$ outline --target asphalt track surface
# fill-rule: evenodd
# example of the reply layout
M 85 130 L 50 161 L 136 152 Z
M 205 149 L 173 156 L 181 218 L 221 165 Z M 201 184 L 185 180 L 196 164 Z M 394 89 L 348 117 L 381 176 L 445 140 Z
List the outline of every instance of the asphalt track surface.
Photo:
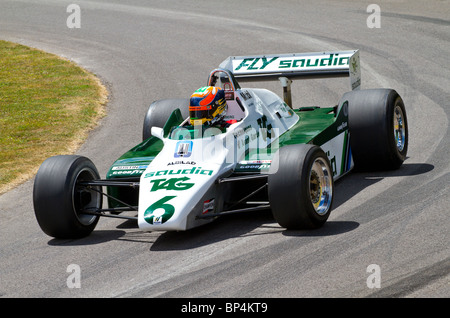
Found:
M 449 235 L 450 79 L 450 1 L 376 1 L 381 10 L 380 28 L 369 28 L 367 6 L 375 1 L 197 1 L 41 0 L 0 0 L 0 38 L 39 48 L 68 58 L 97 74 L 111 92 L 106 116 L 77 153 L 92 159 L 103 176 L 116 158 L 140 141 L 144 115 L 151 101 L 163 98 L 185 98 L 205 83 L 209 72 L 228 56 L 265 53 L 285 53 L 359 49 L 362 63 L 362 88 L 388 87 L 397 90 L 405 101 L 410 130 L 410 145 L 407 159 L 399 171 L 374 173 L 353 173 L 336 183 L 334 209 L 325 227 L 314 231 L 287 231 L 274 222 L 269 212 L 229 216 L 203 227 L 185 232 L 141 232 L 132 221 L 102 218 L 90 237 L 77 240 L 59 240 L 48 237 L 38 227 L 32 207 L 33 179 L 0 197 L 0 297 L 325 297 L 450 297 L 450 243 Z M 318 105 L 333 106 L 349 87 L 346 78 L 294 82 L 293 100 L 296 106 Z M 70 14 L 66 10 L 70 3 L 79 4 L 81 11 L 81 28 L 69 29 L 65 23 Z M 370 264 L 379 265 L 381 288 L 368 288 Z M 79 265 L 81 273 L 80 288 L 68 288 L 71 264 Z M 269 83 L 266 87 L 281 93 L 279 83 Z

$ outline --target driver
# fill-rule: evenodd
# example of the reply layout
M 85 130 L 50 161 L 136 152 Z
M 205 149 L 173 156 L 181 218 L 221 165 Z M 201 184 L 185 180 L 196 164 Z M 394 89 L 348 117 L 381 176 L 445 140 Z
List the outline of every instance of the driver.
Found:
M 208 86 L 202 87 L 197 90 L 191 95 L 189 109 L 190 121 L 191 125 L 222 126 L 227 126 L 233 123 L 224 121 L 224 118 L 227 112 L 228 108 L 225 97 L 225 93 L 223 89 L 219 87 Z

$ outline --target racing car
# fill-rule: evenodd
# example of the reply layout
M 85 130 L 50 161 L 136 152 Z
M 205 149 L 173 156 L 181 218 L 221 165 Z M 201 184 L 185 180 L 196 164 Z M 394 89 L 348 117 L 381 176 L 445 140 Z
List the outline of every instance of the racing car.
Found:
M 33 193 L 34 210 L 39 226 L 47 235 L 57 238 L 77 238 L 87 236 L 93 231 L 101 216 L 136 220 L 139 228 L 145 231 L 185 231 L 208 223 L 224 215 L 270 209 L 276 222 L 285 229 L 312 229 L 322 227 L 331 213 L 335 191 L 334 182 L 354 169 L 367 170 L 387 170 L 399 168 L 405 160 L 408 146 L 408 127 L 405 107 L 402 99 L 394 89 L 361 89 L 359 50 L 348 51 L 242 56 L 230 56 L 208 75 L 207 86 L 223 88 L 228 107 L 227 118 L 233 122 L 226 127 L 208 127 L 190 124 L 188 111 L 189 99 L 160 99 L 150 105 L 144 119 L 142 142 L 127 151 L 112 164 L 105 178 L 100 178 L 97 168 L 89 158 L 77 155 L 63 155 L 50 157 L 42 163 L 35 178 Z M 330 77 L 350 77 L 350 90 L 332 107 L 296 107 L 292 104 L 291 85 L 296 79 L 325 78 Z M 280 81 L 283 93 L 281 97 L 269 90 L 261 88 L 242 88 L 241 83 L 266 80 Z

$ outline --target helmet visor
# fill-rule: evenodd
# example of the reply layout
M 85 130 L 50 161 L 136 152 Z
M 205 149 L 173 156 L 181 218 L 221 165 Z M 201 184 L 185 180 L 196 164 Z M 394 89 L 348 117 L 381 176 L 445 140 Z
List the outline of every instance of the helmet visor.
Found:
M 190 106 L 189 108 L 189 112 L 191 120 L 202 120 L 202 122 L 210 117 L 210 112 L 212 107 L 209 105 L 207 106 Z

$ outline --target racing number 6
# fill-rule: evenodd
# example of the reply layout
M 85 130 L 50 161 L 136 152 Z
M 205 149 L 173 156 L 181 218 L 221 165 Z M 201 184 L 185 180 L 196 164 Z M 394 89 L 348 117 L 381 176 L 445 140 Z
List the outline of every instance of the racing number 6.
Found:
M 173 205 L 165 203 L 177 196 L 165 196 L 148 207 L 144 214 L 144 220 L 150 224 L 160 224 L 164 223 L 172 217 L 175 211 L 175 209 Z M 162 209 L 165 211 L 162 213 L 153 213 L 158 209 Z

